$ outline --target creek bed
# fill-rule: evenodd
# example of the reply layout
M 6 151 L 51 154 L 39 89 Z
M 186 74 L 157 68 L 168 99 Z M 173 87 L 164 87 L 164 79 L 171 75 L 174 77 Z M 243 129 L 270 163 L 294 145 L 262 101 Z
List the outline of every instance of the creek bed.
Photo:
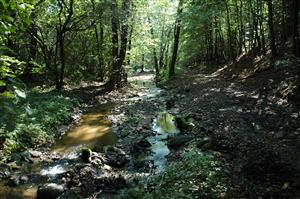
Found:
M 79 152 L 84 147 L 94 148 L 95 147 L 102 147 L 108 145 L 112 145 L 117 142 L 117 138 L 111 129 L 111 123 L 107 118 L 114 106 L 113 104 L 105 104 L 92 108 L 83 114 L 78 124 L 77 124 L 61 137 L 47 155 L 53 157 L 58 157 L 45 162 L 41 161 L 35 162 L 31 164 L 29 163 L 24 163 L 19 170 L 18 170 L 12 174 L 18 178 L 28 178 L 26 182 L 8 186 L 10 182 L 9 180 L 0 182 L 0 199 L 35 199 L 37 196 L 37 189 L 40 184 L 55 181 L 58 176 L 68 171 L 72 166 L 78 162 Z M 41 156 L 45 156 L 42 153 Z

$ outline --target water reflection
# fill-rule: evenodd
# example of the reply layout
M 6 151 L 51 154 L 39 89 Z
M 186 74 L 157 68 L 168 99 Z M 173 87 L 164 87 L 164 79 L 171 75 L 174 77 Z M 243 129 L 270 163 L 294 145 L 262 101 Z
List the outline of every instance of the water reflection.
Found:
M 154 165 L 156 168 L 156 172 L 160 172 L 163 171 L 167 163 L 167 161 L 166 157 L 170 152 L 170 151 L 165 141 L 168 136 L 168 135 L 179 132 L 175 125 L 175 121 L 174 123 L 175 118 L 174 116 L 166 112 L 161 112 L 163 113 L 159 113 L 158 117 L 154 120 L 152 128 L 155 133 L 156 131 L 156 135 L 148 138 L 147 140 L 151 143 L 151 149 L 152 153 L 149 159 L 154 161 Z
M 67 154 L 79 149 L 85 146 L 93 147 L 94 146 L 102 146 L 115 144 L 117 139 L 115 134 L 113 134 L 110 127 L 112 122 L 108 120 L 107 117 L 112 107 L 110 104 L 105 106 L 95 108 L 86 114 L 83 115 L 78 125 L 73 128 L 59 140 L 53 148 L 53 152 L 61 154 Z
M 78 156 L 78 152 L 83 146 L 96 147 L 115 144 L 117 140 L 117 136 L 111 132 L 111 123 L 107 118 L 113 108 L 113 104 L 105 104 L 87 111 L 81 118 L 79 124 L 75 126 L 60 139 L 53 147 L 51 152 L 60 154 L 62 158 L 50 163 L 44 162 L 40 163 L 40 162 L 32 164 L 24 165 L 21 170 L 17 175 L 30 177 L 27 183 L 16 187 L 7 186 L 7 182 L 0 182 L 0 199 L 35 199 L 36 197 L 37 187 L 41 184 L 45 183 L 49 179 L 54 179 L 59 175 L 65 173 L 77 160 Z

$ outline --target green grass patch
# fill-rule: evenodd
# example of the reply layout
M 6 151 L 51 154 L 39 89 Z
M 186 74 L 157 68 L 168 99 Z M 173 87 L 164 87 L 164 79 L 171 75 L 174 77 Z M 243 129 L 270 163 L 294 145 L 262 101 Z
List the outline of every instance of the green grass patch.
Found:
M 66 97 L 56 92 L 45 92 L 42 90 L 33 90 L 27 93 L 27 97 L 25 99 L 19 100 L 12 105 L 10 109 L 3 109 L 3 112 L 0 117 L 0 137 L 2 141 L 1 146 L 2 155 L 6 156 L 15 151 L 19 151 L 28 148 L 40 146 L 54 139 L 56 133 L 59 126 L 70 121 L 72 113 L 75 107 L 79 106 L 78 100 Z
M 121 198 L 136 199 L 134 198 L 147 199 L 157 198 L 164 199 L 195 198 L 228 198 L 227 194 L 228 190 L 228 172 L 222 168 L 220 163 L 211 156 L 201 154 L 195 150 L 185 154 L 183 158 L 169 165 L 164 172 L 141 180 L 138 184 L 134 184 L 129 188 L 121 191 L 121 193 L 115 198 Z

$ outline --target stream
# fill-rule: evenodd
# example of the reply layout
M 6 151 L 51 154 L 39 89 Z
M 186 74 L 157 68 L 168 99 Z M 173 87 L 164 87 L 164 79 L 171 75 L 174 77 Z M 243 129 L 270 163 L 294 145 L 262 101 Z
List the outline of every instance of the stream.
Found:
M 22 164 L 19 169 L 13 172 L 9 180 L 0 181 L 0 199 L 18 199 L 18 198 L 33 199 L 37 197 L 37 192 L 38 186 L 49 182 L 60 183 L 59 178 L 76 164 L 81 161 L 79 155 L 81 150 L 86 147 L 90 148 L 99 147 L 103 147 L 109 145 L 113 145 L 117 143 L 117 137 L 112 131 L 111 127 L 112 123 L 108 118 L 112 110 L 118 105 L 108 103 L 95 106 L 87 110 L 81 117 L 80 121 L 76 124 L 55 143 L 44 159 Z M 162 112 L 158 111 L 156 119 L 153 120 L 151 127 L 154 135 L 147 137 L 148 142 L 151 143 L 150 152 L 146 159 L 151 160 L 156 168 L 154 172 L 159 172 L 163 171 L 167 163 L 166 157 L 170 152 L 166 142 L 168 135 L 178 133 L 174 120 L 174 116 L 165 111 Z M 141 87 L 141 91 L 136 96 L 126 99 L 125 103 L 131 103 L 140 100 L 152 100 L 163 91 L 156 87 L 153 82 L 153 76 L 146 75 L 135 79 L 130 79 L 134 84 Z M 10 179 L 14 179 L 12 184 Z M 39 156 L 45 156 L 41 154 Z

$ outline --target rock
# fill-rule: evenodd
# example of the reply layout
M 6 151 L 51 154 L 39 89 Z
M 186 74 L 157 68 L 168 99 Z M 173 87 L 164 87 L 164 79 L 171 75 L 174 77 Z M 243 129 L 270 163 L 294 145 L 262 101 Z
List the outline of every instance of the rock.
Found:
M 16 186 L 20 185 L 20 176 L 14 175 L 10 177 L 8 181 L 8 185 L 12 187 L 16 187 Z
M 11 170 L 20 170 L 21 169 L 21 165 L 20 167 L 15 161 L 13 162 L 12 162 L 6 165 L 8 165 L 10 169 Z
M 143 158 L 139 158 L 141 159 L 138 159 L 133 162 L 133 166 L 134 170 L 146 172 L 149 172 L 151 168 L 151 165 L 153 165 L 153 160 L 147 160 Z
M 136 154 L 142 153 L 146 151 L 147 149 L 151 147 L 151 143 L 149 141 L 144 138 L 145 139 L 143 139 L 140 141 L 133 144 L 131 149 L 131 153 Z
M 129 160 L 125 155 L 111 154 L 107 154 L 106 157 L 105 164 L 106 164 L 113 167 L 121 168 L 125 166 L 129 161 Z
M 64 187 L 61 185 L 60 185 L 53 183 L 49 183 L 44 185 L 43 185 L 38 188 L 37 193 L 37 199 L 57 199 L 64 191 Z
M 167 142 L 168 147 L 173 148 L 177 148 L 182 146 L 191 140 L 192 140 L 192 137 L 187 135 L 177 135 L 174 137 L 172 137 L 168 139 L 168 144 Z
M 197 147 L 203 151 L 206 151 L 211 149 L 212 147 L 212 139 L 209 137 L 205 137 L 201 139 L 200 139 L 197 144 Z
M 169 109 L 173 108 L 175 105 L 175 100 L 173 99 L 168 99 L 166 102 L 166 108 Z
M 107 153 L 115 153 L 121 155 L 125 155 L 126 154 L 125 151 L 119 148 L 112 146 L 107 146 L 105 147 L 104 148 L 104 152 Z
M 83 162 L 88 163 L 90 162 L 90 158 L 92 154 L 92 153 L 91 149 L 87 148 L 83 148 L 81 152 L 81 157 L 83 161 Z
M 20 179 L 21 182 L 24 183 L 28 182 L 29 179 L 28 176 L 21 176 Z
M 127 159 L 125 151 L 117 147 L 113 146 L 106 146 L 105 148 L 104 146 L 105 158 L 104 163 L 110 166 L 120 168 L 124 166 L 129 162 L 128 157 Z
M 5 164 L 1 164 L 0 167 L 0 179 L 5 178 L 7 178 L 11 175 L 10 168 L 9 166 Z
M 148 140 L 144 139 L 140 141 L 136 144 L 139 146 L 143 148 L 147 148 L 151 147 L 151 144 Z
M 29 151 L 30 155 L 34 158 L 36 158 L 42 156 L 42 152 L 33 150 L 31 151 Z
M 81 176 L 90 177 L 92 179 L 99 177 L 103 174 L 102 170 L 100 170 L 94 167 L 90 164 L 88 164 L 80 170 L 80 174 Z
M 177 117 L 175 121 L 176 123 L 177 128 L 182 132 L 185 132 L 191 130 L 193 127 L 193 125 L 192 125 L 185 120 L 184 118 L 178 117 Z
M 104 162 L 104 157 L 101 155 L 95 152 L 92 152 L 90 159 L 89 157 L 90 163 L 91 163 L 96 166 L 102 167 Z

